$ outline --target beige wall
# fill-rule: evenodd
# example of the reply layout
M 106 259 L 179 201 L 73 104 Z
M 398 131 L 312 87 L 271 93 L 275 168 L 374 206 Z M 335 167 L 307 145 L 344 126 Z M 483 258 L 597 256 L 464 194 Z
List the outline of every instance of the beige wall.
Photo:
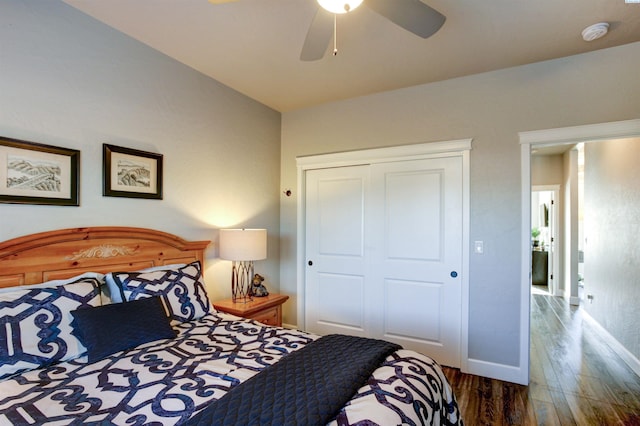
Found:
M 640 283 L 638 279 L 640 251 L 640 169 L 637 164 L 640 159 L 640 139 L 636 138 L 585 144 L 585 226 L 584 235 L 585 239 L 584 292 L 593 296 L 592 301 L 584 300 L 584 309 L 597 321 L 636 358 L 640 360 L 640 315 L 638 311 L 638 301 L 640 297 Z
M 332 103 L 312 108 L 284 113 L 282 128 L 281 186 L 295 189 L 292 197 L 284 199 L 281 205 L 281 288 L 288 294 L 296 294 L 296 171 L 295 160 L 297 156 L 384 146 L 472 138 L 471 167 L 470 240 L 484 240 L 485 253 L 481 255 L 470 254 L 469 356 L 474 359 L 502 365 L 518 366 L 520 342 L 520 323 L 521 171 L 518 132 L 630 119 L 640 117 L 640 80 L 636 77 L 640 64 L 640 42 L 629 45 L 566 58 Z M 285 322 L 295 324 L 297 320 L 294 303 L 285 309 Z
M 280 114 L 147 47 L 58 1 L 23 2 L 19 0 L 3 0 L 0 11 L 0 135 L 35 142 L 81 150 L 80 207 L 66 207 L 0 204 L 0 241 L 30 233 L 59 228 L 98 225 L 125 225 L 160 229 L 188 239 L 217 239 L 217 228 L 237 225 L 268 228 L 269 236 L 269 260 L 257 263 L 256 269 L 267 277 L 268 287 L 277 289 L 279 270 L 279 222 Z M 104 143 L 164 154 L 164 200 L 150 200 L 102 197 L 102 147 Z M 218 261 L 215 240 L 207 252 L 206 281 L 213 299 L 230 293 L 230 263 Z
M 531 156 L 531 182 L 533 186 L 561 185 L 563 181 L 563 160 L 562 155 L 558 154 L 554 155 Z
M 563 255 L 564 259 L 563 263 L 564 269 L 560 288 L 564 297 L 572 304 L 579 305 L 578 293 L 579 251 L 579 188 L 578 151 L 574 149 L 564 153 L 563 158 L 564 168 L 563 199 L 564 203 L 563 210 L 564 216 Z

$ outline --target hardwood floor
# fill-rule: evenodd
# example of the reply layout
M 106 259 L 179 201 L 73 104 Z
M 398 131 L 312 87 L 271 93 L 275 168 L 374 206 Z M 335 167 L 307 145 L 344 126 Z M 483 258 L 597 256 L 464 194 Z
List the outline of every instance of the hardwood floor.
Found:
M 583 310 L 568 305 L 563 299 L 535 293 L 532 297 L 531 316 L 531 348 L 530 383 L 528 387 L 460 373 L 457 369 L 444 368 L 453 387 L 466 425 L 636 425 L 640 425 L 640 379 L 598 335 L 598 330 L 585 320 Z

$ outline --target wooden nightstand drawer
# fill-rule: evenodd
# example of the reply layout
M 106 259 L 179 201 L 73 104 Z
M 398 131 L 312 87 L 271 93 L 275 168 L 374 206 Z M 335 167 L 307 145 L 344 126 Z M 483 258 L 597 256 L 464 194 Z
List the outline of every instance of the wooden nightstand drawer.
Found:
M 260 322 L 269 325 L 277 326 L 281 326 L 281 320 L 278 319 L 282 316 L 279 315 L 280 311 L 280 306 L 268 309 L 267 309 L 250 316 L 249 318 Z
M 235 303 L 230 299 L 214 302 L 213 305 L 217 310 L 245 318 L 252 319 L 268 325 L 277 326 L 282 326 L 282 305 L 290 296 L 275 294 L 271 294 L 265 297 L 254 297 L 252 300 L 245 303 L 239 302 Z

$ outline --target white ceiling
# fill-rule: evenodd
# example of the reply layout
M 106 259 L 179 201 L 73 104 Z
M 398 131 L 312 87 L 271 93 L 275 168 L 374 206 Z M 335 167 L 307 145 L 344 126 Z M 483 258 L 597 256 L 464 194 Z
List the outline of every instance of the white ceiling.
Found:
M 214 5 L 205 0 L 63 0 L 68 4 L 173 58 L 279 111 L 287 111 L 327 102 L 556 58 L 633 42 L 640 41 L 640 4 L 627 4 L 620 0 L 422 0 L 448 17 L 445 25 L 433 36 L 425 40 L 404 30 L 364 6 L 338 17 L 338 56 L 332 56 L 330 47 L 322 60 L 311 62 L 299 61 L 300 50 L 317 7 L 315 0 L 239 0 L 229 4 Z M 585 27 L 603 21 L 611 23 L 610 32 L 604 38 L 590 42 L 583 41 L 580 34 Z

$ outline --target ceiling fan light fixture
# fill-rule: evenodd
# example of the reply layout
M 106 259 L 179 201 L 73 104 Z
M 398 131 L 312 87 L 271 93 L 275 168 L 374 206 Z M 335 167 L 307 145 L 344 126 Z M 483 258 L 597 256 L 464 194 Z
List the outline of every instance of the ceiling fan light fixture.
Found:
M 323 8 L 328 11 L 335 14 L 343 14 L 355 10 L 364 0 L 317 0 L 318 4 Z

